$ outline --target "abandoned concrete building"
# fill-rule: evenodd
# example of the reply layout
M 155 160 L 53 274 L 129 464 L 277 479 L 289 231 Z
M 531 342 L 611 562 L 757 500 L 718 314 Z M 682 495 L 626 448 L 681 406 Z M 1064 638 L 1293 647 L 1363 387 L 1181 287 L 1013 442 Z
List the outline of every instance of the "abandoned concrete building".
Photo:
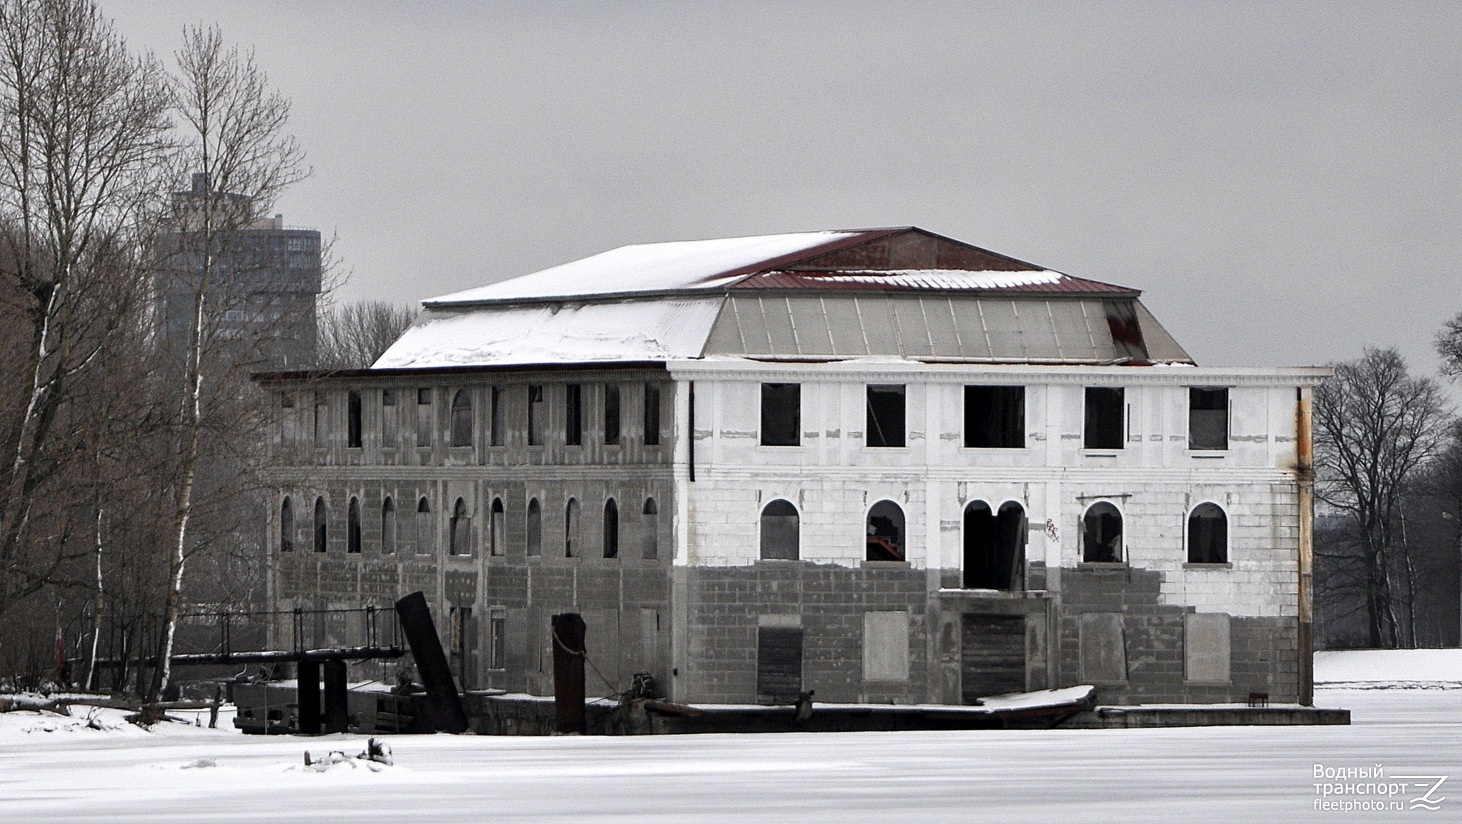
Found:
M 588 659 L 617 690 L 647 671 L 670 699 L 687 702 L 780 702 L 813 688 L 819 701 L 960 704 L 993 694 L 1093 683 L 1102 703 L 1243 701 L 1253 692 L 1286 702 L 1310 700 L 1308 396 L 1326 370 L 1310 368 L 1199 368 L 1142 304 L 1137 290 L 1061 274 L 915 228 L 794 234 L 629 246 L 494 285 L 424 301 L 426 313 L 372 368 L 345 372 L 272 372 L 257 378 L 278 399 L 268 587 L 275 609 L 386 607 L 406 591 L 426 592 L 461 686 L 552 695 L 551 615 L 573 611 L 586 619 Z

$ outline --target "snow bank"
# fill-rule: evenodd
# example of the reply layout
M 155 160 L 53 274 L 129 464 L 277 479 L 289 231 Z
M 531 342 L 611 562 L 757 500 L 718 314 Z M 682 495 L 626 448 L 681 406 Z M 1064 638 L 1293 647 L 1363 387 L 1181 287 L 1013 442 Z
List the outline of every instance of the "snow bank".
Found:
M 1357 650 L 1316 652 L 1314 658 L 1314 677 L 1317 685 L 1345 686 L 1356 689 L 1416 688 L 1435 689 L 1462 689 L 1462 649 L 1425 649 L 1421 650 Z

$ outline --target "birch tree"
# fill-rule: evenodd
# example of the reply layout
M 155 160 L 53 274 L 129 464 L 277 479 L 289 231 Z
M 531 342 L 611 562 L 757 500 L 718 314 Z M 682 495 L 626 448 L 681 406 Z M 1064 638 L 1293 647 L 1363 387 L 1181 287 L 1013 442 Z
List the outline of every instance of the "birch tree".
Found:
M 0 482 L 0 616 L 24 597 L 52 583 L 65 557 L 64 530 L 37 521 L 56 490 L 88 456 L 75 448 L 58 426 L 67 399 L 124 323 L 141 294 L 147 268 L 138 253 L 151 222 L 170 141 L 165 75 L 155 59 L 135 56 L 89 0 L 0 0 L 0 282 L 11 345 L 6 362 L 8 399 L 0 410 L 0 446 L 4 451 Z
M 170 661 L 182 606 L 185 570 L 195 547 L 189 530 L 196 511 L 206 413 L 213 398 L 215 407 L 225 407 L 231 396 L 247 390 L 230 387 L 248 366 L 219 341 L 217 320 L 228 303 L 229 283 L 248 262 L 238 248 L 240 235 L 270 210 L 279 192 L 305 174 L 301 152 L 294 138 L 285 132 L 290 108 L 288 100 L 273 90 L 251 54 L 226 45 L 219 29 L 196 27 L 185 30 L 173 84 L 177 115 L 182 125 L 181 171 L 197 175 L 191 196 L 174 198 L 175 253 L 188 262 L 193 299 L 191 327 L 187 334 L 177 386 L 177 465 L 169 542 L 163 632 L 158 654 L 159 667 L 148 697 L 156 699 L 171 681 Z

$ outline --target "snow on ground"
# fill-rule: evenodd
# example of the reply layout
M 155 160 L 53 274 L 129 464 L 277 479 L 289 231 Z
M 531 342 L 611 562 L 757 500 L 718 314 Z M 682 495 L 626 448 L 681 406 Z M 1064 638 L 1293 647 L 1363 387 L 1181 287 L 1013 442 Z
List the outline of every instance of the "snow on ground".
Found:
M 1361 821 L 1462 820 L 1462 690 L 1386 689 L 1321 689 L 1315 703 L 1352 709 L 1354 726 L 685 736 L 512 738 L 461 736 L 392 736 L 395 764 L 375 771 L 347 762 L 316 773 L 303 768 L 303 752 L 356 754 L 366 748 L 361 736 L 261 737 L 170 723 L 147 732 L 125 725 L 108 728 L 122 713 L 98 710 L 102 729 L 66 722 L 29 712 L 0 713 L 0 822 L 252 822 L 301 818 L 314 822 L 424 821 L 545 822 L 867 822 L 1076 821 Z M 1412 784 L 1411 776 L 1446 776 L 1438 812 L 1408 808 L 1424 788 L 1378 800 L 1397 809 L 1332 811 L 1317 809 L 1322 801 L 1378 801 L 1376 796 L 1317 794 L 1315 770 L 1371 770 L 1380 765 L 1385 783 Z
M 1462 689 L 1462 649 L 1426 649 L 1422 650 L 1365 650 L 1316 652 L 1314 662 L 1315 680 L 1317 684 L 1368 689 L 1382 689 L 1400 687 L 1438 689 Z

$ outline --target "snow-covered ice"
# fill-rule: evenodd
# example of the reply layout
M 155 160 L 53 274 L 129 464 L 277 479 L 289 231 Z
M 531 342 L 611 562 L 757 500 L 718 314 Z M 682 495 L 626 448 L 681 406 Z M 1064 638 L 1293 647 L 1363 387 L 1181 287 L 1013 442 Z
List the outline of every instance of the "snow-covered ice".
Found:
M 0 714 L 0 822 L 115 821 L 164 822 L 302 820 L 313 822 L 427 821 L 648 822 L 831 822 L 1110 821 L 1361 821 L 1462 820 L 1462 689 L 1320 689 L 1316 704 L 1351 708 L 1354 726 L 680 736 L 513 738 L 462 736 L 392 736 L 393 767 L 303 770 L 303 753 L 336 750 L 352 755 L 366 748 L 363 736 L 263 737 L 165 724 L 150 732 L 118 724 L 120 712 L 101 710 L 101 730 L 68 720 L 19 712 Z M 1380 764 L 1387 776 L 1446 775 L 1440 810 L 1319 811 L 1315 769 L 1372 769 Z M 1353 683 L 1367 680 L 1338 662 L 1331 668 Z M 1450 672 L 1448 661 L 1434 664 L 1438 676 Z

